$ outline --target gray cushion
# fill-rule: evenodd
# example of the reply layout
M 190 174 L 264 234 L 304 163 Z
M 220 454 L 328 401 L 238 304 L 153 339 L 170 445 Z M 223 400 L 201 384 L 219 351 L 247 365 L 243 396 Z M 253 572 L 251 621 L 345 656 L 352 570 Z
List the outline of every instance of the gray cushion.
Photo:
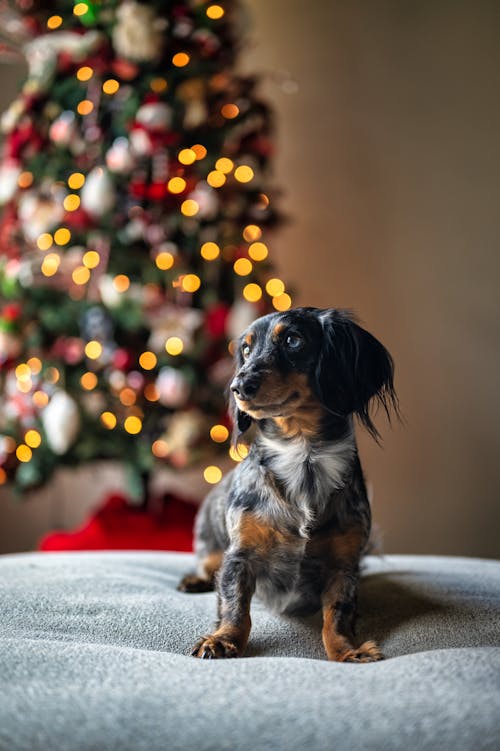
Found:
M 8 751 L 66 750 L 161 751 L 191 750 L 240 751 L 263 749 L 354 751 L 358 749 L 500 749 L 500 563 L 473 559 L 397 556 L 367 559 L 360 595 L 359 639 L 376 638 L 382 645 L 386 661 L 367 665 L 329 663 L 323 659 L 319 618 L 286 618 L 271 614 L 255 599 L 252 608 L 253 626 L 247 659 L 202 662 L 188 655 L 196 637 L 210 630 L 215 614 L 214 593 L 190 595 L 175 591 L 180 576 L 193 567 L 192 556 L 170 553 L 54 553 L 0 557 L 0 749 Z

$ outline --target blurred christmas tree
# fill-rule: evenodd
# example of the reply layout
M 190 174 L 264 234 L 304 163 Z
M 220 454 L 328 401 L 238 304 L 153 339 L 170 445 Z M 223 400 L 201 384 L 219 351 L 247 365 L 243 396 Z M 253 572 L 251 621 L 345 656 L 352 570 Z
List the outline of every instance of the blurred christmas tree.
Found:
M 220 5 L 200 0 L 85 0 L 4 0 L 0 2 L 4 59 L 20 50 L 28 63 L 28 74 L 20 94 L 1 119 L 4 142 L 0 173 L 0 386 L 0 483 L 12 480 L 20 490 L 43 484 L 58 466 L 106 458 L 122 460 L 132 474 L 133 488 L 161 461 L 180 468 L 195 462 L 210 466 L 215 450 L 229 451 L 229 432 L 223 392 L 231 371 L 230 340 L 263 310 L 289 308 L 291 301 L 280 280 L 272 278 L 265 233 L 276 221 L 269 184 L 269 163 L 272 153 L 272 114 L 256 93 L 256 79 L 238 74 L 235 67 L 242 34 L 241 7 L 229 0 Z M 220 474 L 215 466 L 205 472 L 207 481 L 216 483 Z

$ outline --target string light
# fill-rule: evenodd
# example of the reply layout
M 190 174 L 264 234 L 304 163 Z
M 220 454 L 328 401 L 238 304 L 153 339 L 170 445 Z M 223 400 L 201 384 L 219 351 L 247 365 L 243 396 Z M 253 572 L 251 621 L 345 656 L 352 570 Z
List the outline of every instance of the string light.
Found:
M 262 235 L 262 229 L 256 225 L 247 225 L 244 229 L 242 234 L 244 239 L 248 242 L 256 241 L 260 239 Z
M 151 450 L 154 456 L 158 458 L 165 458 L 169 453 L 169 448 L 167 443 L 163 440 L 158 440 L 154 441 L 152 445 Z
M 256 302 L 260 300 L 262 296 L 262 289 L 258 284 L 254 283 L 249 283 L 244 287 L 243 291 L 243 295 L 246 300 L 250 302 Z
M 161 270 L 167 270 L 171 268 L 174 264 L 175 259 L 173 255 L 169 252 L 165 251 L 161 251 L 156 257 L 155 260 L 156 266 Z
M 226 426 L 220 424 L 212 426 L 210 432 L 210 436 L 213 441 L 217 443 L 223 443 L 228 439 L 229 435 L 229 431 Z
M 237 181 L 244 183 L 248 183 L 253 179 L 254 175 L 252 168 L 247 165 L 239 165 L 235 170 L 234 175 Z
M 121 403 L 125 406 L 131 406 L 136 403 L 137 398 L 135 392 L 130 388 L 125 388 L 120 391 L 119 398 Z
M 191 199 L 186 199 L 181 206 L 181 213 L 188 217 L 194 216 L 198 213 L 199 209 L 199 204 L 195 200 Z
M 190 57 L 187 53 L 183 52 L 179 52 L 174 55 L 172 59 L 173 65 L 177 67 L 185 67 L 190 61 Z
M 285 311 L 289 309 L 292 304 L 292 300 L 289 294 L 285 293 L 278 296 L 272 298 L 272 303 L 275 309 L 279 311 Z
M 183 290 L 187 292 L 192 293 L 196 292 L 199 288 L 201 284 L 201 280 L 197 275 L 193 274 L 186 274 L 182 279 L 182 286 Z
M 79 81 L 84 82 L 88 81 L 93 76 L 94 72 L 92 68 L 88 66 L 81 66 L 77 71 L 76 76 Z
M 15 374 L 18 381 L 22 382 L 26 382 L 31 379 L 32 372 L 30 368 L 26 363 L 22 363 L 17 366 L 15 370 Z
M 78 104 L 77 109 L 78 113 L 83 116 L 90 114 L 94 108 L 94 103 L 87 99 L 82 101 Z
M 44 276 L 50 277 L 56 274 L 59 268 L 61 260 L 59 255 L 55 253 L 51 253 L 44 257 L 41 267 L 41 271 Z
M 196 158 L 197 160 L 201 160 L 205 158 L 207 154 L 207 149 L 201 144 L 196 144 L 191 147 L 191 148 L 195 153 L 196 154 Z
M 78 209 L 80 205 L 80 197 L 76 194 L 70 194 L 65 197 L 63 204 L 66 211 L 70 212 L 74 211 Z
M 32 358 L 28 359 L 27 364 L 29 366 L 31 373 L 35 375 L 39 374 L 42 368 L 42 363 L 40 359 L 36 357 L 30 357 Z
M 63 21 L 62 17 L 58 15 L 52 15 L 47 21 L 47 27 L 51 30 L 53 30 L 61 26 L 61 25 Z
M 220 248 L 216 243 L 212 242 L 206 242 L 201 246 L 200 253 L 205 260 L 210 261 L 215 260 L 219 256 L 220 252 Z
M 215 164 L 216 169 L 224 174 L 228 174 L 233 170 L 234 164 L 232 160 L 226 157 L 220 157 Z
M 266 259 L 268 255 L 268 249 L 266 245 L 262 242 L 255 242 L 250 245 L 248 249 L 248 253 L 251 259 L 257 262 L 262 261 Z
M 68 229 L 63 227 L 57 230 L 54 234 L 54 240 L 57 245 L 62 246 L 68 244 L 71 239 L 71 233 Z
M 239 109 L 236 104 L 226 104 L 222 106 L 221 111 L 222 116 L 226 119 L 232 119 L 236 118 L 239 114 Z
M 177 194 L 182 193 L 186 187 L 186 182 L 183 178 L 179 177 L 173 177 L 168 181 L 167 186 L 170 193 Z
M 144 395 L 147 400 L 151 402 L 159 401 L 159 392 L 155 384 L 151 383 L 147 384 L 144 390 Z
M 139 433 L 142 429 L 142 423 L 141 419 L 136 416 L 131 415 L 125 419 L 124 426 L 125 430 L 130 434 L 134 435 Z
M 222 478 L 222 472 L 220 468 L 214 465 L 210 465 L 205 468 L 204 473 L 204 478 L 207 483 L 212 484 L 217 484 Z
M 16 385 L 17 389 L 22 393 L 27 394 L 32 390 L 33 384 L 31 378 L 27 379 L 29 380 L 23 381 L 18 381 Z
M 157 357 L 153 352 L 149 351 L 145 351 L 140 355 L 139 359 L 139 363 L 141 367 L 145 370 L 151 370 L 156 366 L 157 362 Z
M 206 12 L 206 16 L 212 20 L 217 20 L 223 17 L 225 10 L 219 5 L 215 4 L 207 7 Z
M 233 267 L 234 271 L 237 275 L 242 276 L 246 276 L 250 274 L 253 268 L 251 261 L 246 258 L 240 258 L 235 261 Z
M 150 87 L 153 92 L 158 93 L 164 92 L 168 86 L 167 81 L 163 78 L 159 77 L 151 80 Z
M 7 475 L 4 469 L 0 467 L 0 485 L 5 484 L 7 480 Z
M 118 274 L 120 275 L 115 276 L 112 283 L 114 287 L 117 292 L 122 293 L 128 290 L 130 286 L 130 281 L 129 277 L 123 274 Z
M 91 340 L 86 344 L 85 349 L 85 355 L 90 359 L 97 360 L 101 356 L 103 349 L 102 344 L 95 340 Z
M 37 239 L 37 245 L 40 250 L 44 251 L 49 249 L 53 244 L 53 236 L 49 233 L 42 233 Z
M 33 174 L 28 171 L 24 171 L 19 175 L 18 180 L 18 184 L 21 189 L 25 189 L 31 186 L 33 182 Z
M 172 356 L 177 356 L 182 352 L 184 348 L 184 344 L 182 340 L 178 337 L 173 336 L 168 338 L 165 345 L 165 349 L 168 354 Z
M 231 446 L 228 453 L 231 459 L 236 462 L 240 462 L 248 455 L 249 451 L 248 447 L 244 444 L 240 443 L 235 447 Z
M 185 165 L 189 165 L 196 161 L 196 153 L 193 149 L 185 148 L 180 151 L 178 155 L 178 160 L 181 164 Z
M 209 173 L 206 178 L 207 182 L 210 186 L 214 188 L 218 188 L 222 186 L 226 182 L 226 178 L 225 174 L 217 170 L 214 170 Z
M 266 284 L 266 292 L 272 297 L 277 297 L 283 294 L 285 289 L 285 286 L 282 280 L 275 278 L 269 280 Z
M 45 380 L 49 383 L 56 384 L 60 379 L 60 375 L 59 370 L 55 367 L 51 367 L 46 370 L 45 375 Z
M 118 81 L 114 79 L 108 79 L 102 84 L 102 89 L 105 94 L 112 95 L 118 92 L 120 85 Z
M 100 255 L 95 251 L 87 251 L 83 256 L 82 261 L 85 266 L 89 269 L 95 268 L 99 265 L 100 261 Z
M 89 391 L 93 389 L 97 386 L 98 380 L 96 374 L 92 372 L 85 372 L 80 379 L 80 384 L 84 389 Z
M 78 190 L 84 185 L 85 181 L 85 175 L 79 172 L 75 172 L 70 175 L 67 182 L 70 189 L 74 190 Z
M 48 395 L 44 391 L 38 390 L 34 392 L 32 399 L 34 404 L 37 408 L 41 409 L 47 405 L 49 401 Z
M 117 423 L 117 419 L 115 415 L 109 411 L 105 411 L 100 415 L 100 419 L 103 424 L 108 430 L 114 429 Z
M 72 279 L 75 284 L 81 286 L 87 284 L 90 278 L 90 270 L 85 266 L 79 266 L 73 270 L 72 275 Z
M 25 463 L 30 461 L 32 457 L 32 451 L 30 447 L 24 444 L 20 444 L 16 450 L 16 455 L 19 461 Z
M 88 11 L 89 9 L 87 4 L 82 2 L 81 2 L 79 3 L 78 3 L 74 6 L 73 11 L 74 15 L 79 16 L 85 15 Z

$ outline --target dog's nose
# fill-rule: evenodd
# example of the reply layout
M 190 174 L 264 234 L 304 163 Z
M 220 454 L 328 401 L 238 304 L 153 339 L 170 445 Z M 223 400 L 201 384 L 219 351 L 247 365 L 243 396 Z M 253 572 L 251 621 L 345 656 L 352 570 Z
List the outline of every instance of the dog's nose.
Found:
M 241 375 L 234 378 L 230 386 L 231 391 L 236 395 L 246 400 L 251 399 L 257 394 L 261 381 L 261 377 L 256 374 L 249 374 L 241 376 Z

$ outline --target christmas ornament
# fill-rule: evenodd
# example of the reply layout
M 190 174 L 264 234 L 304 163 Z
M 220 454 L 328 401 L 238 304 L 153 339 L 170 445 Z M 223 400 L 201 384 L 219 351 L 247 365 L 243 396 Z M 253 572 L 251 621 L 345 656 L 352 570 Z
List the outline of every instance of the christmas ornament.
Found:
M 32 93 L 40 93 L 46 91 L 52 83 L 56 72 L 58 55 L 64 53 L 72 60 L 77 61 L 83 59 L 100 45 L 103 39 L 102 33 L 95 31 L 90 31 L 83 34 L 72 32 L 61 31 L 48 33 L 27 43 L 23 49 L 28 63 L 29 69 L 28 79 L 24 89 Z
M 172 117 L 172 110 L 168 105 L 162 102 L 155 102 L 142 105 L 136 113 L 136 121 L 145 128 L 150 131 L 163 131 L 167 130 L 171 123 Z
M 167 407 L 174 409 L 184 406 L 189 396 L 190 388 L 186 379 L 181 370 L 169 367 L 165 367 L 160 370 L 155 386 L 156 385 L 160 403 Z
M 131 151 L 131 147 L 128 139 L 124 137 L 120 137 L 115 139 L 112 145 L 106 154 L 106 164 L 110 171 L 119 174 L 128 174 L 133 169 L 135 162 Z
M 76 402 L 64 390 L 60 389 L 53 394 L 48 405 L 41 411 L 41 418 L 47 441 L 52 451 L 57 455 L 64 455 L 69 449 L 76 439 L 80 429 L 81 420 Z
M 18 179 L 22 171 L 22 169 L 20 165 L 14 162 L 6 162 L 0 166 L 0 206 L 11 200 L 15 194 L 18 188 Z
M 81 192 L 81 205 L 84 210 L 93 217 L 97 218 L 109 213 L 116 203 L 116 195 L 113 181 L 110 176 L 108 170 L 103 166 L 97 166 L 91 170 L 86 179 Z
M 112 36 L 113 46 L 117 53 L 122 56 L 138 62 L 153 61 L 161 56 L 164 43 L 164 33 L 167 27 L 166 19 L 157 17 L 154 8 L 131 0 L 125 0 L 118 8 L 116 15 L 117 21 Z

